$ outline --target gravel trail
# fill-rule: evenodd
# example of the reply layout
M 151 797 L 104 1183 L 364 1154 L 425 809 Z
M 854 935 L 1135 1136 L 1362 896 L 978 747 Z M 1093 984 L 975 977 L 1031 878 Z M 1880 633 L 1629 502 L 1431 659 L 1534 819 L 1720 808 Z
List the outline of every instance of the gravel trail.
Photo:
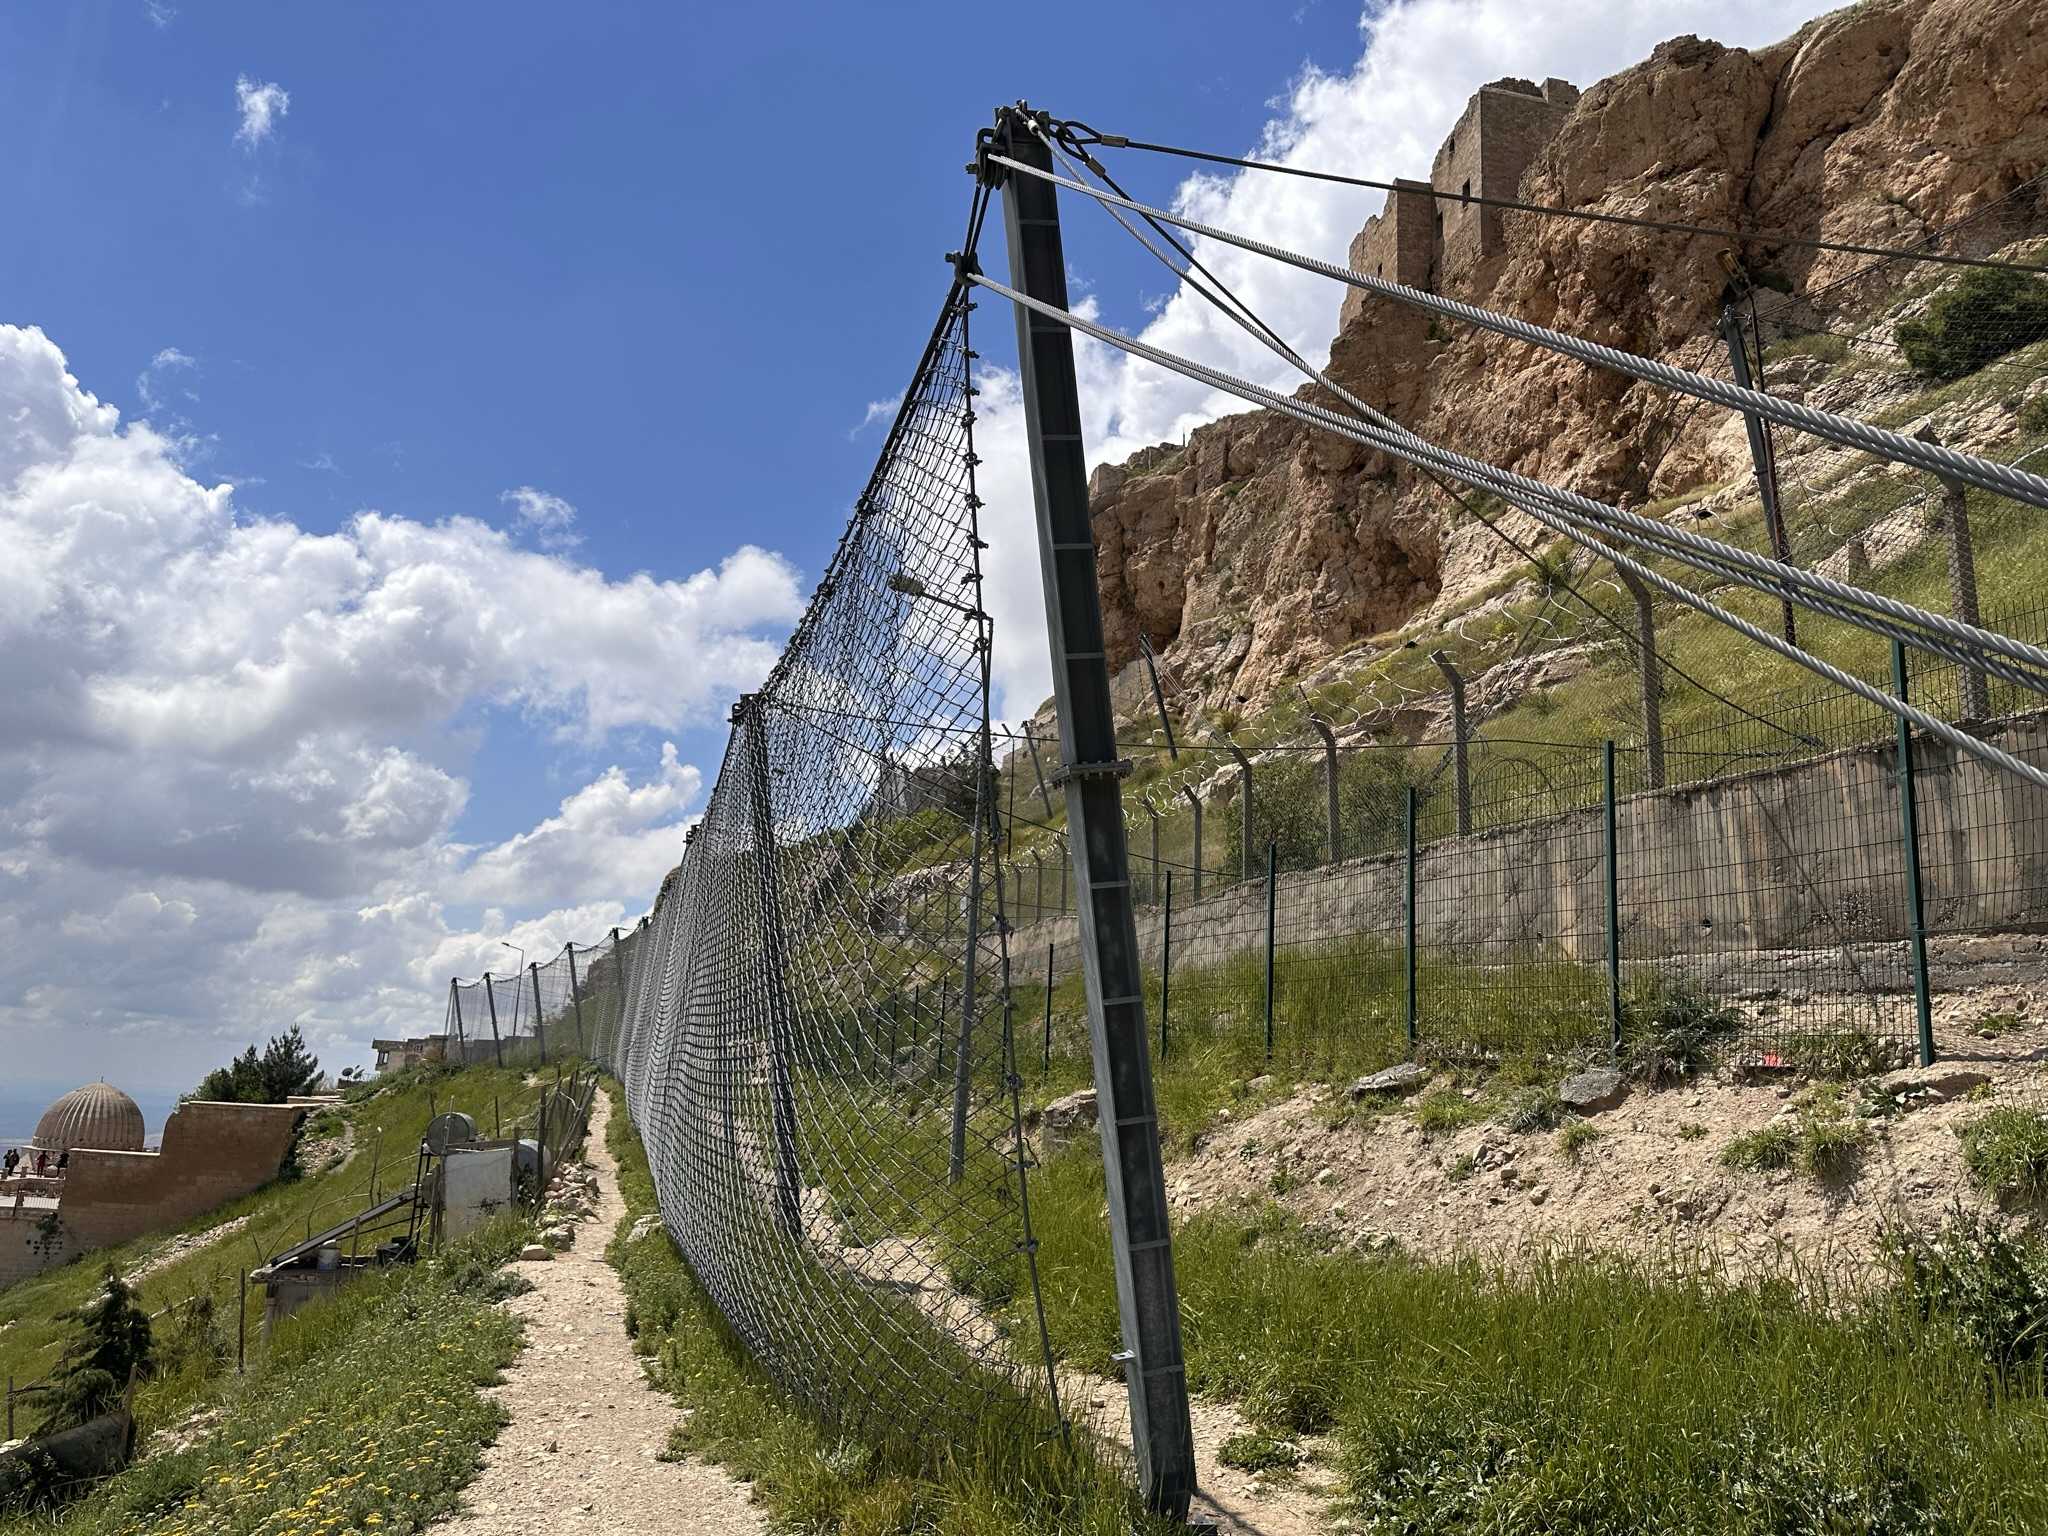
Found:
M 484 1456 L 484 1469 L 465 1493 L 463 1510 L 433 1528 L 450 1536 L 533 1536 L 537 1532 L 602 1532 L 609 1536 L 688 1531 L 717 1536 L 751 1536 L 768 1528 L 744 1486 L 702 1461 L 657 1461 L 678 1418 L 673 1400 L 648 1385 L 624 1328 L 625 1300 L 620 1280 L 601 1252 L 624 1211 L 603 1132 L 612 1107 L 602 1090 L 595 1101 L 584 1157 L 598 1179 L 595 1216 L 579 1226 L 577 1246 L 551 1260 L 518 1265 L 537 1289 L 508 1303 L 527 1323 L 527 1342 L 493 1393 L 512 1419 Z

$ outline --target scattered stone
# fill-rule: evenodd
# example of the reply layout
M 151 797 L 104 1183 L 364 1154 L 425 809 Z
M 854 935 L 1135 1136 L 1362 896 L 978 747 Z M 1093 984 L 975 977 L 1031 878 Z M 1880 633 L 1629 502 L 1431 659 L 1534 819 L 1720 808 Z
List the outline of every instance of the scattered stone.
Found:
M 1041 1116 L 1041 1132 L 1048 1147 L 1058 1147 L 1085 1129 L 1096 1127 L 1099 1111 L 1096 1091 L 1091 1088 L 1076 1091 L 1046 1105 Z
M 1560 1086 L 1558 1092 L 1560 1099 L 1567 1108 L 1581 1114 L 1591 1114 L 1617 1107 L 1626 1096 L 1627 1082 L 1619 1072 L 1608 1068 L 1595 1068 L 1570 1076 Z
M 1548 1198 L 1550 1190 L 1548 1185 L 1538 1185 L 1529 1191 L 1529 1200 L 1532 1205 L 1542 1205 Z
M 574 1245 L 575 1237 L 574 1227 L 558 1225 L 546 1229 L 542 1235 L 542 1242 L 549 1248 L 556 1251 L 566 1250 Z
M 1247 1092 L 1254 1093 L 1263 1093 L 1272 1087 L 1275 1078 L 1270 1074 L 1264 1074 L 1251 1079 L 1245 1086 Z
M 519 1256 L 519 1260 L 531 1262 L 552 1260 L 553 1252 L 541 1243 L 526 1244 L 521 1250 Z
M 1344 1219 L 1348 1214 L 1348 1205 L 1342 1201 L 1336 1201 L 1330 1208 L 1330 1215 L 1336 1219 Z
M 1946 1065 L 1936 1065 L 1924 1068 L 1912 1068 L 1887 1074 L 1877 1085 L 1881 1095 L 1910 1101 L 1922 1099 L 1940 1101 L 1961 1097 L 1990 1081 L 1989 1074 L 1975 1069 Z
M 662 1227 L 662 1221 L 658 1215 L 650 1214 L 637 1219 L 628 1234 L 628 1244 L 636 1244 Z
M 1330 1185 L 1336 1183 L 1336 1176 L 1332 1168 L 1325 1166 L 1318 1169 L 1314 1177 L 1315 1182 L 1319 1185 Z
M 1353 1101 L 1377 1094 L 1404 1094 L 1420 1086 L 1432 1075 L 1427 1069 L 1415 1063 L 1401 1063 L 1357 1079 L 1347 1090 Z
M 1781 1085 L 1774 1090 L 1777 1098 L 1781 1100 L 1788 1100 L 1792 1097 L 1793 1089 L 1789 1086 Z

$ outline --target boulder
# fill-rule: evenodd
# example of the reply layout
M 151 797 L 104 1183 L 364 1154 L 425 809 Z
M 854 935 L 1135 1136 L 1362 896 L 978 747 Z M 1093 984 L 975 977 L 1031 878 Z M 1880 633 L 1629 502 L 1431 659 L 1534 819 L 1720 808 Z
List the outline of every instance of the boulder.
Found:
M 1627 1082 L 1620 1072 L 1606 1068 L 1595 1068 L 1572 1075 L 1559 1086 L 1559 1098 L 1567 1108 L 1578 1114 L 1586 1115 L 1617 1107 L 1626 1096 Z
M 1097 1093 L 1094 1089 L 1082 1089 L 1047 1104 L 1040 1115 L 1040 1126 L 1044 1140 L 1049 1147 L 1062 1145 L 1086 1128 L 1092 1128 L 1097 1124 L 1099 1112 Z
M 519 1253 L 519 1259 L 527 1262 L 542 1261 L 552 1260 L 553 1254 L 549 1248 L 540 1243 L 526 1244 Z
M 1987 1072 L 1964 1067 L 1938 1064 L 1925 1068 L 1916 1067 L 1888 1074 L 1878 1082 L 1878 1090 L 1883 1096 L 1907 1101 L 1944 1101 L 1962 1097 L 1991 1080 Z
M 1348 1093 L 1353 1100 L 1360 1100 L 1373 1095 L 1390 1095 L 1407 1093 L 1427 1082 L 1431 1075 L 1428 1069 L 1416 1063 L 1401 1063 L 1357 1079 L 1349 1086 Z
M 658 1215 L 650 1214 L 637 1219 L 628 1234 L 628 1244 L 636 1244 L 662 1227 L 662 1221 Z
M 572 1247 L 575 1241 L 575 1228 L 567 1225 L 557 1225 L 546 1229 L 542 1234 L 542 1241 L 548 1248 L 559 1251 Z

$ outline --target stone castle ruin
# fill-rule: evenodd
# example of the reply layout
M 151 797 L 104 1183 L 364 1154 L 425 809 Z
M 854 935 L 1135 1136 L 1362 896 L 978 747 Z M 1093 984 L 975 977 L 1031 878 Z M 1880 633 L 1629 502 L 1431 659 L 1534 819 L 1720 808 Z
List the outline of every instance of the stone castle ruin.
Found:
M 1514 199 L 1524 173 L 1556 134 L 1579 99 L 1579 89 L 1562 79 L 1548 78 L 1541 85 L 1508 76 L 1476 91 L 1434 158 L 1429 182 L 1398 179 L 1381 213 L 1369 219 L 1349 247 L 1348 261 L 1352 270 L 1431 292 L 1447 292 L 1504 250 L 1503 210 L 1462 203 L 1431 192 Z M 1345 296 L 1342 317 L 1348 324 L 1369 295 L 1353 288 Z

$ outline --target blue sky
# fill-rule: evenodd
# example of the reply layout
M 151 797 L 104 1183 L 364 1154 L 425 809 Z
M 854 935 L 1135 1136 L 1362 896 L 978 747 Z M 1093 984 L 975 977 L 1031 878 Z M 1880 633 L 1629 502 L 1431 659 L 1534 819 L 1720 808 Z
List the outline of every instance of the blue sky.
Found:
M 1806 0 L 1434 0 L 1115 4 L 1052 15 L 1061 32 L 1026 31 L 1014 9 L 950 5 L 321 7 L 135 0 L 13 3 L 0 24 L 0 717 L 0 1091 L 108 1075 L 139 1091 L 182 1088 L 249 1039 L 299 1021 L 332 1066 L 365 1059 L 370 1036 L 438 1028 L 447 976 L 597 935 L 644 912 L 720 759 L 728 701 L 761 676 L 831 548 L 883 435 L 870 407 L 898 395 L 931 323 L 965 213 L 973 131 L 1018 95 L 1111 130 L 1376 175 L 1419 175 L 1473 88 L 1504 73 L 1592 82 L 1686 30 L 1746 45 L 1774 40 L 1823 7 Z M 1046 683 L 1007 316 L 976 328 L 985 361 L 982 439 L 1000 709 L 1028 714 Z M 1292 386 L 1097 215 L 1069 210 L 1075 290 L 1113 323 L 1269 383 Z M 1182 165 L 1120 161 L 1139 193 L 1337 259 L 1378 197 L 1276 178 L 1183 178 Z M 1227 400 L 1081 347 L 1092 453 L 1113 460 L 1228 410 Z M 1220 251 L 1214 262 L 1306 354 L 1327 348 L 1341 296 L 1320 281 Z

